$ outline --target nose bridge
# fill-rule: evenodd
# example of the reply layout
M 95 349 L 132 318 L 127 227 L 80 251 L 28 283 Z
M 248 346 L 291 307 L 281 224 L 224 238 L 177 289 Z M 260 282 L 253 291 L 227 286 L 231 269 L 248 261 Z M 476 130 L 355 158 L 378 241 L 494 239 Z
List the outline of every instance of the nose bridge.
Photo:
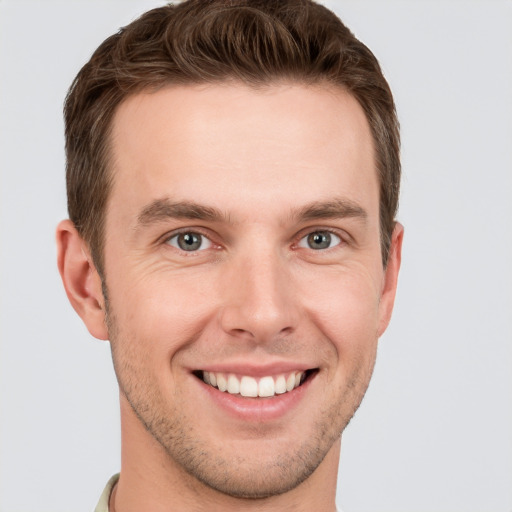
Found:
M 291 333 L 295 328 L 299 317 L 297 298 L 293 293 L 293 281 L 285 257 L 272 247 L 268 247 L 240 256 L 232 267 L 232 274 L 226 287 L 224 305 L 221 317 L 222 328 L 231 335 L 247 337 L 259 342 L 265 342 L 277 336 Z

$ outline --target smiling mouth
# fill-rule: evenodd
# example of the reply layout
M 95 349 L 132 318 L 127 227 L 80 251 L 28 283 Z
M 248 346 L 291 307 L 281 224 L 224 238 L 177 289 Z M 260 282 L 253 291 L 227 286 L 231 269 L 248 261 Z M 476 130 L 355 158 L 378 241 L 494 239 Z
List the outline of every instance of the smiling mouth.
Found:
M 231 374 L 233 373 L 213 372 L 198 370 L 193 372 L 193 374 L 207 384 L 223 392 L 244 397 L 255 397 L 268 398 L 288 393 L 302 385 L 309 379 L 318 372 L 317 368 L 304 371 L 298 371 L 272 376 L 265 376 L 258 379 L 250 376 Z

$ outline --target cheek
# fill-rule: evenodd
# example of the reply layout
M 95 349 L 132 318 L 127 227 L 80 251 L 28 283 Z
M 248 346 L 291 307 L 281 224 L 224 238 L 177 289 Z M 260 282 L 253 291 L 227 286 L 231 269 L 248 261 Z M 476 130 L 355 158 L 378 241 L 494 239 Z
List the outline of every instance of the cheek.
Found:
M 179 354 L 197 340 L 209 321 L 215 300 L 212 296 L 205 293 L 213 285 L 204 280 L 192 279 L 187 275 L 168 275 L 161 273 L 146 276 L 140 280 L 120 279 L 115 282 L 112 275 L 112 290 L 109 294 L 111 321 L 109 327 L 115 370 L 122 389 L 134 401 L 150 393 L 154 400 L 168 402 L 161 390 L 179 388 L 176 378 L 179 373 Z M 124 287 L 115 287 L 117 283 Z
M 119 275 L 109 294 L 117 322 L 125 333 L 145 350 L 149 348 L 160 356 L 164 353 L 170 353 L 178 347 L 192 341 L 205 326 L 214 308 L 215 300 L 213 284 L 207 275 L 196 275 L 192 272 L 155 272 L 145 274 L 143 278 L 130 279 Z
M 379 317 L 379 300 L 380 296 L 376 283 L 377 279 L 362 269 L 357 272 L 351 271 L 337 273 L 324 280 L 324 284 L 321 289 L 317 288 L 307 294 L 302 292 L 307 298 L 306 309 L 316 325 L 333 344 L 338 352 L 338 356 L 343 358 L 348 356 L 352 353 L 359 353 L 367 348 L 371 350 L 376 345 Z

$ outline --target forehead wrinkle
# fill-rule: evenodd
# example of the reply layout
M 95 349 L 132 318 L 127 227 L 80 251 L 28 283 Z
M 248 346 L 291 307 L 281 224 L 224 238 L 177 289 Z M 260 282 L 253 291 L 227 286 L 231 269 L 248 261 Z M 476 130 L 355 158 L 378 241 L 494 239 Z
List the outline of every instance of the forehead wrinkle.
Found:
M 290 216 L 293 220 L 306 221 L 324 219 L 356 218 L 366 224 L 368 215 L 366 210 L 357 203 L 352 200 L 341 198 L 333 198 L 335 199 L 324 201 L 315 201 L 297 209 L 292 209 Z

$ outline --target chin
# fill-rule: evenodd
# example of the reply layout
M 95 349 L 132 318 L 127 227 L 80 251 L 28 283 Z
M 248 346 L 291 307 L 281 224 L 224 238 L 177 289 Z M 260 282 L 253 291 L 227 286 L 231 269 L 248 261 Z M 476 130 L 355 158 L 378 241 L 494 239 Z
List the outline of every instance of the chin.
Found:
M 214 455 L 203 452 L 200 460 L 196 457 L 177 461 L 187 473 L 197 481 L 211 489 L 228 496 L 239 499 L 263 499 L 284 494 L 294 489 L 310 477 L 322 462 L 329 449 L 314 443 L 309 443 L 304 446 L 295 446 L 294 452 L 280 453 L 276 449 L 273 454 L 265 454 L 263 461 L 261 455 L 264 450 L 260 450 L 259 457 L 251 454 L 231 456 L 227 453 Z M 168 455 L 176 457 L 176 453 Z

